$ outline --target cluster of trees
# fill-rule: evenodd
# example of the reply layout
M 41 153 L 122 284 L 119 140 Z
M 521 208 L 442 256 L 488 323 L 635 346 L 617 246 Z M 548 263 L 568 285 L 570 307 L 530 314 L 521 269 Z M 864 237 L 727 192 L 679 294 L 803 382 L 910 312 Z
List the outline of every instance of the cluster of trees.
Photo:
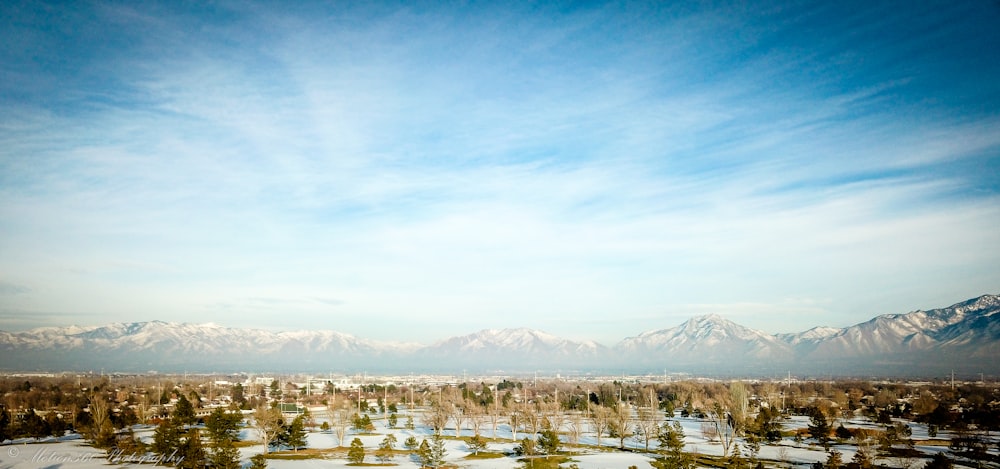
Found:
M 113 443 L 108 449 L 108 457 L 110 461 L 125 460 L 141 457 L 146 461 L 155 461 L 186 469 L 203 469 L 208 465 L 221 469 L 239 469 L 241 465 L 236 443 L 239 439 L 239 431 L 243 421 L 242 414 L 220 408 L 216 409 L 203 420 L 204 426 L 195 426 L 198 421 L 189 402 L 183 396 L 178 402 L 172 414 L 162 420 L 154 431 L 152 443 L 147 445 L 134 435 L 130 429 L 115 435 Z M 264 462 L 258 460 L 258 465 Z
M 12 413 L 0 405 L 0 442 L 10 439 L 27 438 L 42 438 L 50 436 L 61 436 L 72 427 L 56 413 L 49 412 L 42 416 L 34 408 L 29 408 L 23 411 Z
M 190 382 L 119 380 L 114 388 L 106 378 L 82 380 L 56 378 L 27 381 L 0 378 L 0 440 L 28 437 L 40 438 L 76 430 L 100 447 L 115 451 L 146 451 L 158 455 L 183 454 L 195 463 L 216 458 L 224 466 L 233 441 L 209 434 L 207 417 L 204 430 L 194 427 L 196 411 L 204 402 L 224 396 L 233 409 L 255 409 L 254 422 L 269 448 L 299 449 L 305 445 L 304 430 L 312 424 L 308 417 L 285 420 L 274 406 L 279 402 L 326 403 L 330 417 L 323 425 L 337 436 L 342 448 L 349 431 L 369 432 L 374 429 L 370 415 L 383 414 L 390 428 L 400 425 L 396 403 L 425 407 L 423 422 L 439 436 L 450 428 L 457 437 L 470 430 L 469 446 L 474 452 L 486 448 L 484 434 L 496 438 L 499 425 L 508 423 L 523 455 L 553 454 L 559 450 L 559 434 L 570 444 L 578 443 L 585 428 L 595 431 L 599 446 L 608 437 L 623 448 L 630 437 L 649 451 L 657 442 L 662 467 L 684 467 L 691 462 L 671 446 L 681 429 L 670 422 L 675 411 L 703 419 L 702 434 L 721 444 L 726 454 L 734 456 L 734 464 L 755 459 L 761 445 L 781 440 L 780 420 L 790 414 L 809 416 L 809 427 L 794 438 L 810 438 L 828 449 L 834 441 L 851 442 L 859 448 L 853 462 L 864 468 L 877 456 L 904 457 L 912 451 L 909 429 L 900 419 L 927 423 L 931 436 L 945 428 L 953 434 L 952 455 L 979 460 L 990 460 L 990 441 L 982 433 L 1000 430 L 1000 409 L 995 388 L 978 385 L 949 386 L 944 383 L 915 386 L 900 383 L 840 382 L 680 382 L 664 384 L 643 384 L 634 382 L 576 383 L 561 381 L 523 383 L 506 379 L 494 385 L 471 383 L 440 387 L 369 384 L 346 393 L 329 384 L 316 396 L 288 382 L 245 388 L 239 384 L 222 388 Z M 160 442 L 145 448 L 125 429 L 138 422 L 159 423 Z M 881 424 L 880 430 L 847 429 L 836 421 L 861 415 Z M 382 442 L 374 456 L 392 458 L 395 442 Z M 416 454 L 433 456 L 433 442 L 424 442 L 430 452 L 417 451 L 423 444 L 411 448 Z M 407 414 L 405 425 L 413 429 L 412 416 Z
M 261 406 L 254 413 L 254 424 L 261 438 L 265 448 L 265 452 L 269 452 L 273 448 L 289 448 L 297 452 L 298 449 L 306 447 L 306 435 L 305 428 L 307 415 L 303 414 L 298 415 L 293 419 L 288 421 L 276 406 Z
M 433 434 L 430 441 L 424 439 L 418 444 L 415 437 L 411 436 L 404 442 L 404 446 L 410 451 L 422 467 L 436 468 L 444 465 L 446 453 L 443 436 L 439 434 Z M 374 454 L 379 463 L 384 464 L 390 463 L 395 456 L 396 451 L 395 446 L 397 442 L 394 435 L 388 434 L 380 443 Z M 360 438 L 354 438 L 351 442 L 347 454 L 347 458 L 350 463 L 358 465 L 363 464 L 366 456 L 366 450 Z

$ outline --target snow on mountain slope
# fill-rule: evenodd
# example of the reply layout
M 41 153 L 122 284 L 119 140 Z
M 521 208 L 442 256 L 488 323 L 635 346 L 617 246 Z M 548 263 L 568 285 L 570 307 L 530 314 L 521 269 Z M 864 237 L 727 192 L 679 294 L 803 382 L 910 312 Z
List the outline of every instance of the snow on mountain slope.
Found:
M 288 365 L 305 361 L 334 363 L 338 360 L 362 358 L 390 358 L 417 348 L 412 344 L 386 343 L 359 338 L 333 331 L 309 331 L 277 332 L 255 329 L 229 328 L 214 324 L 169 323 L 160 321 L 130 323 L 119 323 L 96 327 L 41 328 L 19 333 L 0 332 L 0 351 L 4 352 L 0 369 L 33 369 L 37 366 L 55 367 L 49 363 L 59 363 L 58 368 L 81 369 L 97 369 L 107 367 L 123 367 L 128 370 L 156 369 L 165 366 L 190 370 L 273 366 L 280 364 Z
M 276 332 L 256 329 L 231 328 L 213 324 L 184 324 L 155 321 L 90 326 L 48 327 L 22 332 L 0 332 L 0 370 L 79 370 L 108 368 L 125 371 L 270 370 L 453 370 L 457 368 L 489 370 L 660 370 L 669 369 L 709 373 L 768 373 L 789 370 L 859 373 L 933 373 L 963 367 L 976 372 L 1000 372 L 1000 296 L 985 295 L 949 307 L 901 314 L 886 314 L 846 328 L 817 327 L 797 334 L 769 334 L 740 325 L 716 315 L 699 316 L 672 328 L 653 330 L 623 340 L 612 349 L 592 341 L 575 341 L 527 328 L 489 329 L 466 335 L 448 338 L 429 345 L 373 341 L 330 330 Z
M 558 337 L 542 331 L 524 328 L 510 328 L 508 329 L 487 329 L 471 334 L 449 338 L 417 350 L 415 355 L 423 359 L 447 361 L 463 367 L 480 366 L 495 368 L 532 370 L 544 366 L 571 366 L 584 364 L 588 360 L 593 360 L 607 357 L 607 347 L 592 341 L 578 342 Z
M 953 337 L 981 329 L 996 320 L 979 321 L 1000 311 L 1000 297 L 993 295 L 987 295 L 948 307 L 924 311 L 916 311 L 904 314 L 889 314 L 878 316 L 866 322 L 845 328 L 832 336 L 816 341 L 807 355 L 822 357 L 857 357 L 887 355 L 929 350 L 947 347 L 945 343 L 949 338 L 942 334 L 950 330 Z
M 646 332 L 634 337 L 627 338 L 616 345 L 615 350 L 625 354 L 660 355 L 670 360 L 699 361 L 722 359 L 745 358 L 783 360 L 789 359 L 791 351 L 790 347 L 773 336 L 756 330 L 745 327 L 716 315 L 707 315 L 690 319 L 679 326 L 672 328 Z

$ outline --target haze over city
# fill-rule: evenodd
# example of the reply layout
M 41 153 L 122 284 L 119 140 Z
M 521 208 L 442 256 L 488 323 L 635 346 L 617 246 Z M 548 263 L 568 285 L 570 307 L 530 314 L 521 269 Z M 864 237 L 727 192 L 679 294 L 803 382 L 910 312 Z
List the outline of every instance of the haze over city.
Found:
M 796 332 L 820 325 L 843 327 L 883 314 L 937 308 L 1000 290 L 1000 34 L 997 2 L 857 2 L 538 4 L 263 3 L 73 2 L 58 5 L 14 1 L 0 9 L 0 330 L 158 320 L 281 330 L 329 329 L 374 339 L 425 341 L 487 328 L 526 327 L 610 343 L 645 330 L 677 325 L 691 316 L 713 313 L 770 333 Z

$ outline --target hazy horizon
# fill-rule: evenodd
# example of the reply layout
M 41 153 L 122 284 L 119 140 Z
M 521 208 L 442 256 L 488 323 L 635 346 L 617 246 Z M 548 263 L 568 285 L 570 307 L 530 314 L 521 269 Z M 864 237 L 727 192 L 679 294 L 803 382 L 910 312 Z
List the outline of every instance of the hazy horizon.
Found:
M 231 2 L 209 4 L 78 2 L 62 5 L 16 0 L 0 7 L 0 308 L 0 330 L 158 320 L 272 329 L 325 329 L 378 340 L 415 341 L 491 328 L 524 327 L 606 343 L 710 313 L 768 333 L 799 332 L 814 326 L 845 327 L 879 315 L 942 307 L 998 290 L 1000 281 L 1000 87 L 1000 5 L 989 2 L 671 4 L 662 2 L 414 5 L 380 2 L 358 4 Z

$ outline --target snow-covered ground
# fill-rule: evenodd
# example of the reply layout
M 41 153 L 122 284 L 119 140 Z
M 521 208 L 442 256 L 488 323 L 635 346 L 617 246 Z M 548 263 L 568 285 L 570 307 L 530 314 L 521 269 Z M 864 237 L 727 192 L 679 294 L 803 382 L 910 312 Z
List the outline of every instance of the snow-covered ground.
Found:
M 108 464 L 104 451 L 92 448 L 76 435 L 40 441 L 20 440 L 0 446 L 0 469 L 106 469 Z M 582 469 L 625 469 L 633 465 L 641 469 L 651 468 L 652 455 L 643 452 L 644 443 L 630 437 L 624 441 L 631 452 L 614 451 L 619 442 L 617 438 L 601 437 L 601 450 L 596 448 L 597 440 L 592 432 L 581 436 L 582 449 L 563 447 L 581 453 L 572 456 L 572 461 Z M 816 461 L 825 461 L 827 453 L 811 441 L 797 443 L 788 438 L 776 445 L 763 445 L 758 456 L 765 460 L 784 462 L 782 466 L 804 466 Z M 396 436 L 398 450 L 409 436 L 414 436 L 419 441 L 430 436 L 430 430 L 420 424 L 421 415 L 414 415 L 415 429 L 387 428 L 384 418 L 374 417 L 376 431 L 369 435 L 357 435 L 351 432 L 344 439 L 345 447 L 356 437 L 361 439 L 367 451 L 365 462 L 376 462 L 374 451 L 389 432 Z M 498 469 L 519 466 L 517 457 L 509 456 L 493 459 L 466 459 L 470 452 L 464 441 L 445 439 L 446 463 L 460 467 L 475 469 Z M 687 451 L 707 455 L 722 455 L 720 442 L 707 440 L 702 434 L 703 421 L 693 418 L 678 418 L 684 430 Z M 268 466 L 273 469 L 324 469 L 348 466 L 345 458 L 294 460 L 271 459 Z M 308 448 L 322 449 L 339 447 L 335 434 L 317 430 L 307 435 Z M 506 441 L 490 443 L 488 451 L 511 453 L 514 447 L 509 426 L 505 424 L 498 428 L 497 437 Z M 419 469 L 419 463 L 408 454 L 399 454 L 390 462 L 403 469 Z M 782 422 L 785 430 L 808 426 L 808 418 L 796 417 Z M 243 461 L 263 451 L 263 445 L 253 445 L 240 448 Z M 926 426 L 909 423 L 915 440 L 928 439 Z M 834 445 L 847 463 L 853 456 L 856 448 L 852 445 Z M 878 428 L 866 420 L 851 420 L 843 422 L 846 427 Z M 256 430 L 246 428 L 241 431 L 241 438 L 247 441 L 256 441 Z M 947 450 L 946 446 L 917 446 L 924 454 Z M 144 439 L 151 439 L 152 427 L 136 427 L 137 434 Z M 314 409 L 317 425 L 326 420 L 323 409 Z M 483 426 L 480 433 L 488 438 L 494 435 L 490 426 Z M 454 428 L 444 430 L 444 435 L 449 438 L 454 437 Z M 472 430 L 463 429 L 461 436 L 472 436 Z M 936 438 L 947 440 L 951 436 L 943 432 Z M 891 460 L 878 461 L 892 467 L 896 463 Z M 406 422 L 406 414 L 402 413 L 400 422 Z M 518 431 L 517 438 L 524 438 L 525 433 Z M 649 446 L 654 450 L 657 444 L 654 440 Z

